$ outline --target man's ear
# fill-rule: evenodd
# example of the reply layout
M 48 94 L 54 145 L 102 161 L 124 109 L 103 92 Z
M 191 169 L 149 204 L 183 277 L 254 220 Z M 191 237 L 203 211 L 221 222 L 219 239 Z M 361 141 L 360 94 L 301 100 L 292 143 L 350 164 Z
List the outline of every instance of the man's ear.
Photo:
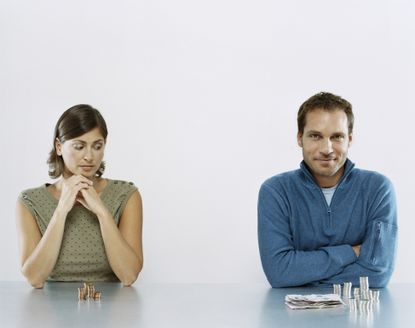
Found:
M 62 155 L 61 148 L 61 143 L 57 137 L 55 140 L 55 147 L 57 155 L 60 156 Z
M 348 147 L 350 147 L 352 144 L 353 138 L 353 134 L 351 133 L 348 135 L 349 143 Z
M 302 136 L 303 136 L 301 132 L 298 132 L 297 135 L 297 144 L 300 145 L 298 146 L 302 148 L 303 146 L 302 140 Z

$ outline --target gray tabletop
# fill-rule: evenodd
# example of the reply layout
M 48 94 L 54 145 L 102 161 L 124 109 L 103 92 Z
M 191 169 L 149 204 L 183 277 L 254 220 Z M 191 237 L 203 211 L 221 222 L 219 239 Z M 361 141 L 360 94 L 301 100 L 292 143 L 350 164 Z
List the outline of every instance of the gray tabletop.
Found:
M 132 287 L 124 287 L 116 283 L 95 283 L 95 289 L 102 291 L 102 299 L 98 301 L 89 300 L 78 301 L 77 288 L 82 286 L 78 283 L 47 283 L 43 289 L 34 289 L 24 282 L 0 282 L 0 327 L 182 327 L 338 327 L 414 327 L 411 321 L 415 313 L 415 304 L 412 298 L 415 291 L 415 284 L 391 284 L 387 289 L 381 289 L 379 303 L 368 313 L 351 312 L 348 307 L 320 310 L 291 310 L 284 305 L 285 294 L 305 294 L 330 293 L 332 289 L 322 288 L 294 288 L 272 289 L 265 285 L 255 284 L 136 284 Z

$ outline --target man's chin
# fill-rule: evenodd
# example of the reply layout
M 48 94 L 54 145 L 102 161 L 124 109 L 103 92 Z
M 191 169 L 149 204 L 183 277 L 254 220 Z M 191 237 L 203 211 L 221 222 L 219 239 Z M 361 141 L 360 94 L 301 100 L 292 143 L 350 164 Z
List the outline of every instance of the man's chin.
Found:
M 315 171 L 315 175 L 316 174 L 323 177 L 331 177 L 335 176 L 338 171 L 338 168 L 334 167 L 335 168 L 331 167 L 332 168 L 321 168 Z

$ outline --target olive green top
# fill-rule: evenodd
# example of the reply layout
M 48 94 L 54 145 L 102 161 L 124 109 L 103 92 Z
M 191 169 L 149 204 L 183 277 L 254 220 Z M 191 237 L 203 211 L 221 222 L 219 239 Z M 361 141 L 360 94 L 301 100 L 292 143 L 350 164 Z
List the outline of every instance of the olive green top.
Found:
M 83 205 L 75 205 L 68 214 L 66 220 L 64 233 L 60 251 L 56 264 L 48 279 L 50 281 L 119 281 L 113 272 L 108 262 L 98 220 L 95 214 L 88 210 Z M 44 234 L 58 204 L 58 200 L 45 188 L 50 184 L 45 184 L 40 187 L 26 190 L 20 194 L 19 199 L 24 203 L 35 219 L 42 235 Z M 128 200 L 132 193 L 137 190 L 133 183 L 129 182 L 107 179 L 108 183 L 100 195 L 103 202 L 107 207 L 112 215 L 117 226 L 121 216 Z

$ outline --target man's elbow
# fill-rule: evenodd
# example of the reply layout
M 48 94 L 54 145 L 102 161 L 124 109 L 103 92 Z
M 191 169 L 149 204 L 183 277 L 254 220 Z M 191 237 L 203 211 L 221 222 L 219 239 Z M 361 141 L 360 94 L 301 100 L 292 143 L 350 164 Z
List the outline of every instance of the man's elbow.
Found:
M 285 272 L 281 272 L 277 270 L 272 270 L 263 268 L 267 279 L 272 288 L 277 288 L 290 287 L 297 286 L 297 285 L 290 275 L 289 275 Z
M 387 272 L 371 277 L 369 275 L 369 286 L 375 288 L 385 288 L 388 284 L 390 280 L 391 276 L 391 272 Z
M 287 282 L 281 281 L 269 281 L 272 288 L 278 288 L 291 287 L 291 285 L 286 283 Z
M 269 282 L 272 288 L 279 288 L 290 287 L 294 287 L 302 284 L 298 284 L 293 281 L 290 280 L 283 277 L 271 277 L 273 278 L 268 278 L 268 282 Z

